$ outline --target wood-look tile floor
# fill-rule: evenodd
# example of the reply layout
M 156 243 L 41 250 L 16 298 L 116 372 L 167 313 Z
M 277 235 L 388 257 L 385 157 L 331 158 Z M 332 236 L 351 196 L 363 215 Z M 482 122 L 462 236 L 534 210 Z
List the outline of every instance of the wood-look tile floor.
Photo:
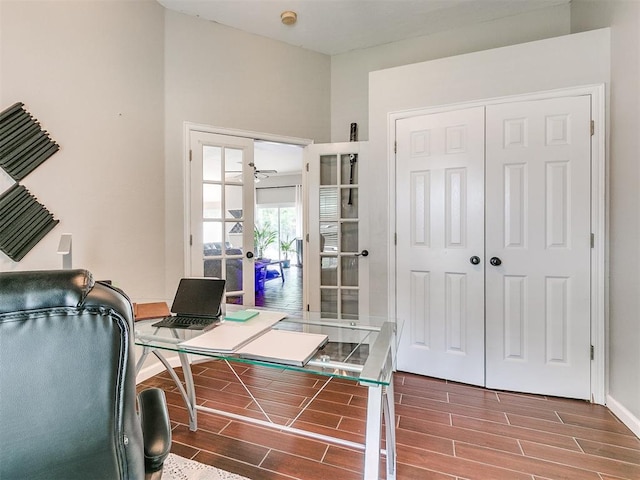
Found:
M 640 440 L 605 407 L 578 401 L 539 396 L 498 392 L 399 372 L 394 376 L 397 435 L 397 479 L 537 480 L 548 479 L 605 480 L 640 480 Z M 257 480 L 325 479 L 344 480 L 363 478 L 363 452 L 264 428 L 199 411 L 199 428 L 197 432 L 189 431 L 186 411 L 182 400 L 169 376 L 163 373 L 140 384 L 139 388 L 158 386 L 166 390 L 173 430 L 172 452 Z M 352 382 L 332 380 L 294 426 L 362 442 L 365 428 L 366 389 Z M 271 368 L 235 364 L 240 375 L 274 421 L 282 423 L 297 415 L 297 407 L 317 392 L 323 380 L 317 376 Z M 221 360 L 193 365 L 198 403 L 260 418 L 261 413 Z
M 285 281 L 278 277 L 265 281 L 264 291 L 256 292 L 255 301 L 256 306 L 273 310 L 281 311 L 295 315 L 300 315 L 303 309 L 302 301 L 303 295 L 302 291 L 303 285 L 303 268 L 292 264 L 291 267 L 283 269 Z M 273 265 L 269 269 L 276 269 Z

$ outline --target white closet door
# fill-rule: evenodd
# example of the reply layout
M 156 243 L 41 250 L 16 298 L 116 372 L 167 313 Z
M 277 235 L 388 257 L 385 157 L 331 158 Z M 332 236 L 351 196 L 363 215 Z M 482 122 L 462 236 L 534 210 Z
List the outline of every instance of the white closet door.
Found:
M 398 369 L 404 371 L 484 386 L 484 284 L 483 261 L 484 233 L 484 108 L 480 107 L 402 119 L 396 122 L 397 154 L 396 160 L 397 230 L 397 316 L 406 320 L 401 336 L 398 352 Z
M 486 386 L 492 388 L 588 399 L 590 391 L 590 96 L 562 98 L 487 106 L 486 201 Z

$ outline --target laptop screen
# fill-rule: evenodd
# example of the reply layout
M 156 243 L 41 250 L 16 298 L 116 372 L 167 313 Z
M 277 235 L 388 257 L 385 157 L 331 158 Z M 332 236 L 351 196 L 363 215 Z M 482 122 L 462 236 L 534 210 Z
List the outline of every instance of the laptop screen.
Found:
M 223 296 L 225 284 L 225 279 L 205 278 L 184 278 L 180 280 L 171 309 L 172 313 L 183 315 L 211 317 L 219 316 L 221 311 L 220 307 Z

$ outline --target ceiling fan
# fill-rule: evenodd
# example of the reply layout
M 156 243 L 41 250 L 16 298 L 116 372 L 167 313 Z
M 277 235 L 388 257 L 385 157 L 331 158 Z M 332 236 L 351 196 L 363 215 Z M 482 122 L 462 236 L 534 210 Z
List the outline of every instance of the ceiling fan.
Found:
M 254 172 L 254 176 L 257 181 L 268 178 L 270 174 L 273 174 L 278 173 L 277 170 L 269 169 L 257 169 L 254 163 L 252 162 L 248 164 L 250 165 L 248 166 L 253 167 Z

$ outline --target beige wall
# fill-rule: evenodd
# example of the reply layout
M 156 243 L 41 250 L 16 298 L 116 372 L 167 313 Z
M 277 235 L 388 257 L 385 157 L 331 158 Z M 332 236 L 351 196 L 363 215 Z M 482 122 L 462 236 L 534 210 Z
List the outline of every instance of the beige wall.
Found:
M 389 219 L 389 178 L 394 167 L 393 160 L 388 156 L 389 114 L 423 108 L 444 106 L 571 87 L 607 83 L 609 79 L 608 30 L 578 35 L 571 35 L 398 67 L 370 73 L 370 103 L 369 118 L 371 138 L 369 142 L 371 151 L 370 170 L 383 173 L 372 175 L 369 187 L 377 193 L 370 203 L 370 211 L 376 212 L 369 221 L 371 237 L 375 243 L 370 249 L 381 252 L 388 251 L 392 226 Z M 386 314 L 389 305 L 387 292 L 388 259 L 372 255 L 369 260 L 372 270 L 378 273 L 371 278 L 371 312 L 378 315 Z
M 74 267 L 88 268 L 99 278 L 110 278 L 137 301 L 171 298 L 178 279 L 184 274 L 183 121 L 187 121 L 217 126 L 326 141 L 330 140 L 330 59 L 326 56 L 235 30 L 214 23 L 164 10 L 155 0 L 49 1 L 0 1 L 0 110 L 20 100 L 63 148 L 23 182 L 62 222 L 18 264 L 0 253 L 0 270 L 60 268 L 62 262 L 56 251 L 61 233 L 72 233 Z M 0 189 L 8 188 L 7 178 L 0 178 Z
M 401 41 L 367 49 L 358 50 L 331 57 L 331 138 L 333 142 L 349 141 L 349 124 L 356 121 L 359 126 L 359 140 L 370 140 L 368 111 L 369 103 L 369 72 L 404 65 L 510 45 L 568 34 L 570 30 L 570 15 L 569 4 L 555 7 L 538 9 L 532 12 L 468 26 L 427 36 Z
M 611 77 L 610 100 L 609 214 L 610 233 L 609 238 L 610 257 L 609 304 L 609 403 L 621 418 L 628 414 L 634 423 L 636 434 L 640 435 L 640 208 L 640 129 L 640 2 L 611 0 L 607 1 L 572 0 L 572 30 L 577 32 L 610 25 L 611 31 Z
M 90 268 L 100 278 L 111 278 L 137 300 L 165 298 L 183 271 L 183 190 L 182 125 L 185 120 L 223 127 L 310 138 L 317 142 L 346 140 L 349 122 L 359 122 L 361 139 L 386 139 L 386 123 L 376 135 L 369 133 L 369 102 L 368 73 L 373 70 L 568 33 L 568 20 L 574 32 L 611 25 L 611 100 L 610 217 L 611 230 L 610 396 L 634 417 L 640 419 L 640 346 L 639 309 L 640 287 L 639 140 L 640 3 L 636 2 L 573 0 L 569 12 L 564 6 L 331 58 L 165 10 L 153 0 L 125 1 L 1 1 L 0 6 L 0 109 L 21 100 L 63 148 L 23 182 L 62 222 L 18 264 L 0 254 L 0 270 L 56 268 L 62 264 L 55 252 L 60 234 L 70 232 L 74 239 L 74 266 Z M 378 194 L 382 214 L 372 218 L 371 231 L 380 238 L 388 238 L 386 197 Z M 420 87 L 419 106 L 451 101 L 451 97 L 433 98 L 426 90 L 444 86 L 433 79 Z M 496 95 L 490 85 L 482 91 L 467 89 L 464 98 Z M 373 264 L 373 276 L 384 277 L 386 264 Z
M 171 292 L 184 272 L 184 184 L 183 125 L 185 121 L 214 126 L 287 136 L 313 139 L 317 142 L 327 142 L 330 138 L 330 57 L 246 33 L 234 29 L 167 10 L 165 14 L 165 46 L 166 164 L 166 240 L 167 289 Z
M 21 182 L 61 221 L 19 264 L 0 253 L 0 270 L 61 268 L 62 262 L 56 251 L 61 233 L 73 233 L 73 266 L 87 268 L 99 278 L 112 280 L 134 297 L 147 298 L 164 293 L 164 246 L 163 93 L 163 8 L 153 0 L 136 2 L 26 1 L 1 0 L 0 5 L 0 110 L 19 100 L 61 146 L 61 150 Z

